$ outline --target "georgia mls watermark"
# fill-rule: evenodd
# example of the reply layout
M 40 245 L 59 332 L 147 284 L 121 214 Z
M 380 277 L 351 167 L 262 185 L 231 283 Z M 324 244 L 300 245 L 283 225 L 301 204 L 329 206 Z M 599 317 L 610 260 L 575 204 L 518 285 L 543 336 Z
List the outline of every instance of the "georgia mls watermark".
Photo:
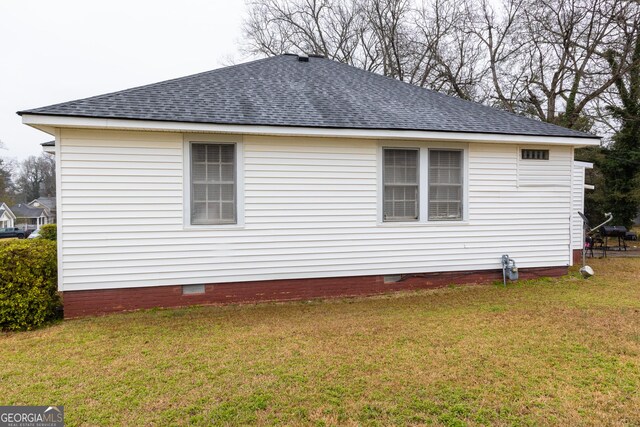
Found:
M 0 427 L 64 427 L 64 406 L 0 406 Z

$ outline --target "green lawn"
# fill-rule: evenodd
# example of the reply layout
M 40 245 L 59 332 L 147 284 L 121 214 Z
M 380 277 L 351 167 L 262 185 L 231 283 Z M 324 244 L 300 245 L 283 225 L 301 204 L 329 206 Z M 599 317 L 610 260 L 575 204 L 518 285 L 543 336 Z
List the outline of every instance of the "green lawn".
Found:
M 37 331 L 0 335 L 0 404 L 64 404 L 67 425 L 243 425 L 247 424 L 338 425 L 639 425 L 640 417 L 640 259 L 611 259 L 591 261 L 597 275 L 586 282 L 574 275 L 560 279 L 523 282 L 505 288 L 495 285 L 450 288 L 377 297 L 307 302 L 146 311 L 64 322 Z

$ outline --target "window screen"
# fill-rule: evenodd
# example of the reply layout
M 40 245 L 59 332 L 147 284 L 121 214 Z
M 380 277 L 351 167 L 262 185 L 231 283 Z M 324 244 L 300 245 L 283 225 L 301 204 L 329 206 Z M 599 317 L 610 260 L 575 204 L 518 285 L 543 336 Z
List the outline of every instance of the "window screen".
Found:
M 235 168 L 236 156 L 234 144 L 217 144 L 191 143 L 191 224 L 195 225 L 212 224 L 228 224 L 236 222 L 236 179 Z
M 463 177 L 462 162 L 462 151 L 434 150 L 429 150 L 429 198 L 428 214 L 429 220 L 458 220 L 462 219 L 462 181 Z
M 418 219 L 418 150 L 414 149 L 384 149 L 384 188 L 383 213 L 385 221 L 391 221 L 414 220 Z
M 521 151 L 522 155 L 522 159 L 527 160 L 549 160 L 549 150 L 540 150 L 524 149 Z

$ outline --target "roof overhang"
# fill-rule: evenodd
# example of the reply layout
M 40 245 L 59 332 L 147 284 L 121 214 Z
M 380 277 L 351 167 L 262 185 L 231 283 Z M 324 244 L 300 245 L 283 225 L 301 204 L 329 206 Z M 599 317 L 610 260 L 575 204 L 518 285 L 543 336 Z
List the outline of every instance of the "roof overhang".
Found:
M 48 141 L 40 144 L 42 148 L 43 152 L 51 154 L 55 154 L 55 140 L 51 141 Z
M 580 167 L 587 169 L 593 169 L 594 164 L 590 162 L 576 161 L 574 161 L 574 165 Z
M 407 130 L 305 127 L 251 125 L 216 124 L 122 119 L 94 118 L 30 114 L 24 113 L 22 117 L 23 123 L 55 136 L 55 128 L 80 128 L 149 131 L 240 134 L 279 136 L 295 136 L 341 138 L 421 140 L 454 141 L 497 143 L 538 144 L 565 145 L 579 147 L 600 145 L 600 138 L 546 136 L 435 131 Z
M 574 166 L 579 168 L 588 169 L 593 169 L 594 164 L 590 162 L 576 161 L 574 161 Z M 584 183 L 586 184 L 583 184 L 583 188 L 586 190 L 594 190 L 596 186 L 588 184 Z

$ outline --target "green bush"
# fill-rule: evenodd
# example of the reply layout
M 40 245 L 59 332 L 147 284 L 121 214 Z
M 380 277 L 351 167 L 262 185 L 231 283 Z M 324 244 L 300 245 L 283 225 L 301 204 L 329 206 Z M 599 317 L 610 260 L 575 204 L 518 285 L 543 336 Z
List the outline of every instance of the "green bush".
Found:
M 58 312 L 57 308 L 61 305 L 59 294 L 57 290 L 57 265 L 56 242 L 43 239 L 26 239 L 22 240 L 9 240 L 0 243 L 0 330 L 9 331 L 32 329 L 42 325 L 56 318 Z
M 56 224 L 45 224 L 40 227 L 40 232 L 39 238 L 42 239 L 50 240 L 55 241 L 57 240 L 57 229 Z

